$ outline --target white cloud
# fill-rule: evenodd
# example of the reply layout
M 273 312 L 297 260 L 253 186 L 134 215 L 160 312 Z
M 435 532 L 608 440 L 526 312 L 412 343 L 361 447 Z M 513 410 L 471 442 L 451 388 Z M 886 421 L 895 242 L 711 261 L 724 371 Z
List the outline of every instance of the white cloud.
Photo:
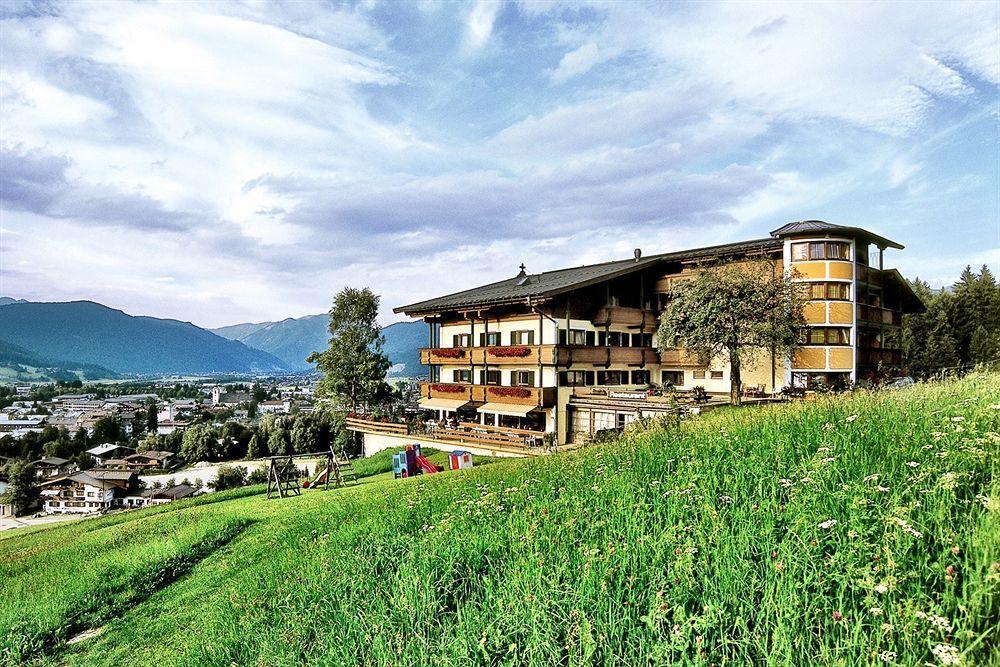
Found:
M 477 0 L 467 17 L 466 26 L 465 44 L 467 49 L 472 50 L 482 47 L 490 39 L 497 15 L 502 5 L 501 0 Z

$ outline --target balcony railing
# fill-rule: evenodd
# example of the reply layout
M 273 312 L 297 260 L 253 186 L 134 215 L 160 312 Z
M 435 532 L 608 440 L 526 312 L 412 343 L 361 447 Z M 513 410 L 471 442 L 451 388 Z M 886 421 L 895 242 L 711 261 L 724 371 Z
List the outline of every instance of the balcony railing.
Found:
M 554 404 L 555 394 L 555 388 L 549 387 L 518 387 L 456 383 L 422 382 L 420 386 L 420 396 L 426 398 L 463 399 L 470 401 L 548 406 Z
M 490 449 L 516 451 L 526 453 L 542 453 L 544 432 L 500 427 L 461 422 L 458 427 L 450 428 L 420 424 L 412 425 L 397 422 L 389 423 L 367 418 L 351 417 L 346 420 L 346 429 L 353 431 L 417 438 L 439 442 L 453 446 L 462 444 Z
M 660 362 L 655 347 L 615 347 L 572 345 L 536 345 L 532 346 L 511 346 L 456 348 L 421 348 L 421 364 L 429 365 L 466 366 L 470 365 L 511 366 L 531 367 L 540 364 L 550 366 L 568 367 L 574 364 L 582 364 L 602 366 L 615 364 L 639 367 Z M 697 363 L 680 360 L 685 351 L 667 351 L 672 365 L 697 365 Z
M 652 331 L 658 327 L 658 320 L 655 311 L 633 307 L 613 306 L 603 306 L 595 314 L 590 321 L 596 326 L 604 326 L 608 324 L 612 324 L 644 329 Z
M 898 311 L 875 306 L 863 305 L 858 305 L 858 317 L 859 321 L 897 327 L 902 325 L 902 313 Z
M 885 348 L 881 349 L 866 348 L 858 349 L 858 365 L 876 366 L 880 363 L 884 365 L 900 365 L 902 362 L 902 350 Z

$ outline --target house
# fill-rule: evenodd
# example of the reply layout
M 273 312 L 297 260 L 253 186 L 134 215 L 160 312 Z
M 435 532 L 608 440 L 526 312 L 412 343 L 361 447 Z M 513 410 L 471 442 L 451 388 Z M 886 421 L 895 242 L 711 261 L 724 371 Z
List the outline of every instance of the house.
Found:
M 167 420 L 158 422 L 157 427 L 157 435 L 168 435 L 176 431 L 184 431 L 191 423 L 184 421 L 178 421 Z
M 260 414 L 288 414 L 291 410 L 292 404 L 292 400 L 288 399 L 282 400 L 270 400 L 262 401 L 258 404 L 257 409 Z
M 73 473 L 40 483 L 40 490 L 44 511 L 50 513 L 87 513 L 100 512 L 125 506 L 124 499 L 135 494 L 138 488 L 138 476 L 133 471 L 103 470 L 90 470 Z
M 125 457 L 125 461 L 130 466 L 137 469 L 167 469 L 175 456 L 172 452 L 164 451 L 146 451 L 128 455 Z
M 23 419 L 0 419 L 0 435 L 9 433 L 22 432 L 41 432 L 45 418 L 43 417 L 34 417 Z
M 38 478 L 51 478 L 67 474 L 76 470 L 77 466 L 69 460 L 57 457 L 47 457 L 31 462 Z
M 248 393 L 242 392 L 226 392 L 220 387 L 214 387 L 212 391 L 212 404 L 216 406 L 235 406 L 244 403 L 248 403 L 252 400 L 252 396 Z
M 619 428 L 640 417 L 661 414 L 674 408 L 656 394 L 665 385 L 688 391 L 697 387 L 722 399 L 730 390 L 730 370 L 726 358 L 704 360 L 684 349 L 658 349 L 653 338 L 674 286 L 713 266 L 759 259 L 773 263 L 776 271 L 788 271 L 808 295 L 804 314 L 808 324 L 801 347 L 787 360 L 770 354 L 743 368 L 742 380 L 762 395 L 773 395 L 785 387 L 845 386 L 901 364 L 897 340 L 902 314 L 922 311 L 924 307 L 897 270 L 883 267 L 885 250 L 904 246 L 864 229 L 813 220 L 784 224 L 767 238 L 647 256 L 637 250 L 632 258 L 532 274 L 524 269 L 509 279 L 398 307 L 395 312 L 424 319 L 428 326 L 428 346 L 421 351 L 421 360 L 430 370 L 420 389 L 419 408 L 474 426 L 486 442 L 510 435 L 536 443 L 547 433 L 557 444 L 586 441 L 600 431 Z M 353 418 L 347 428 L 364 433 L 366 454 L 414 434 L 383 424 Z
M 105 461 L 111 459 L 120 459 L 129 454 L 135 453 L 135 449 L 113 443 L 106 443 L 87 450 L 86 451 L 98 466 L 104 465 Z
M 145 505 L 155 505 L 164 504 L 196 495 L 197 491 L 192 485 L 182 483 L 174 486 L 156 489 L 150 488 L 142 491 L 141 495 L 145 500 Z

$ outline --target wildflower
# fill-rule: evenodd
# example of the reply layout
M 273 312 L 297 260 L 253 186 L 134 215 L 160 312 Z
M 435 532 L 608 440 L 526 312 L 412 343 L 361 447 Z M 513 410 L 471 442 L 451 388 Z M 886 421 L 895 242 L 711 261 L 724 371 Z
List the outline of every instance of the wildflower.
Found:
M 965 420 L 965 417 L 961 416 L 955 416 L 951 418 L 952 423 L 953 422 L 961 422 Z
M 840 622 L 843 618 L 843 614 L 839 611 L 835 611 L 832 613 L 832 617 L 835 622 Z
M 848 537 L 852 539 L 856 539 L 859 535 L 858 531 L 851 529 L 848 533 Z
M 774 565 L 775 569 L 780 572 L 785 570 L 785 566 L 782 561 L 777 561 Z
M 836 457 L 826 457 L 822 459 L 822 463 L 826 464 L 830 463 L 836 460 Z
M 958 555 L 960 551 L 960 548 L 956 545 L 957 546 L 952 546 L 950 552 L 954 555 Z
M 807 476 L 800 479 L 800 482 L 805 483 L 809 483 L 813 480 L 809 477 Z
M 884 614 L 884 610 L 882 608 L 878 607 L 873 607 L 870 609 L 870 613 L 874 616 L 881 616 Z
M 894 662 L 896 658 L 897 654 L 892 651 L 882 651 L 878 656 L 881 661 L 888 663 Z
M 884 584 L 879 584 L 874 587 L 875 591 L 880 594 L 884 594 L 888 592 L 888 588 L 889 587 Z
M 922 611 L 914 612 L 914 616 L 927 622 L 938 629 L 943 632 L 951 632 L 952 626 L 950 622 L 947 618 L 933 614 L 928 614 Z
M 849 423 L 853 422 L 858 419 L 859 415 L 857 414 L 852 414 L 845 419 L 845 421 Z
M 877 473 L 873 474 L 871 474 L 865 477 L 863 481 L 869 482 L 872 481 L 876 481 L 879 479 L 880 475 Z
M 779 480 L 779 483 L 782 487 L 787 488 L 792 487 L 793 483 L 790 479 L 784 478 L 783 478 Z
M 957 648 L 953 646 L 944 644 L 938 644 L 932 648 L 932 653 L 937 659 L 941 665 L 961 665 L 959 652 Z
M 1000 404 L 994 404 L 989 407 L 994 410 L 1000 410 Z
M 894 518 L 894 522 L 905 532 L 916 538 L 921 538 L 923 535 L 904 520 L 900 518 Z
M 830 448 L 825 446 L 823 447 L 818 448 L 817 452 L 822 453 L 831 451 L 830 450 Z
M 831 528 L 837 524 L 837 521 L 834 519 L 829 519 L 824 521 L 819 524 L 819 528 L 826 530 Z
M 906 465 L 912 468 L 914 468 L 919 467 L 920 463 L 915 461 L 907 461 Z
M 881 493 L 887 493 L 890 489 L 887 487 L 880 485 L 876 487 L 876 491 L 880 492 Z

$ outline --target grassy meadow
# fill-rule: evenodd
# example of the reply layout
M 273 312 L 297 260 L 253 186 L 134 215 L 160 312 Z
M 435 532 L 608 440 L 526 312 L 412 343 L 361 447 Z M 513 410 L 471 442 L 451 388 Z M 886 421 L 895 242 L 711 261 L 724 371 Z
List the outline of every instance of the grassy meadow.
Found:
M 58 526 L 0 539 L 0 663 L 52 665 L 670 665 L 1000 665 L 1000 375 L 975 374 L 958 381 L 781 406 L 716 411 L 684 424 L 680 432 L 652 424 L 635 427 L 615 443 L 550 457 L 492 461 L 489 466 L 401 481 L 386 478 L 381 458 L 359 464 L 367 483 L 347 490 L 310 491 L 297 498 L 269 501 L 248 491 Z M 84 641 L 66 642 L 84 629 L 97 631 Z

